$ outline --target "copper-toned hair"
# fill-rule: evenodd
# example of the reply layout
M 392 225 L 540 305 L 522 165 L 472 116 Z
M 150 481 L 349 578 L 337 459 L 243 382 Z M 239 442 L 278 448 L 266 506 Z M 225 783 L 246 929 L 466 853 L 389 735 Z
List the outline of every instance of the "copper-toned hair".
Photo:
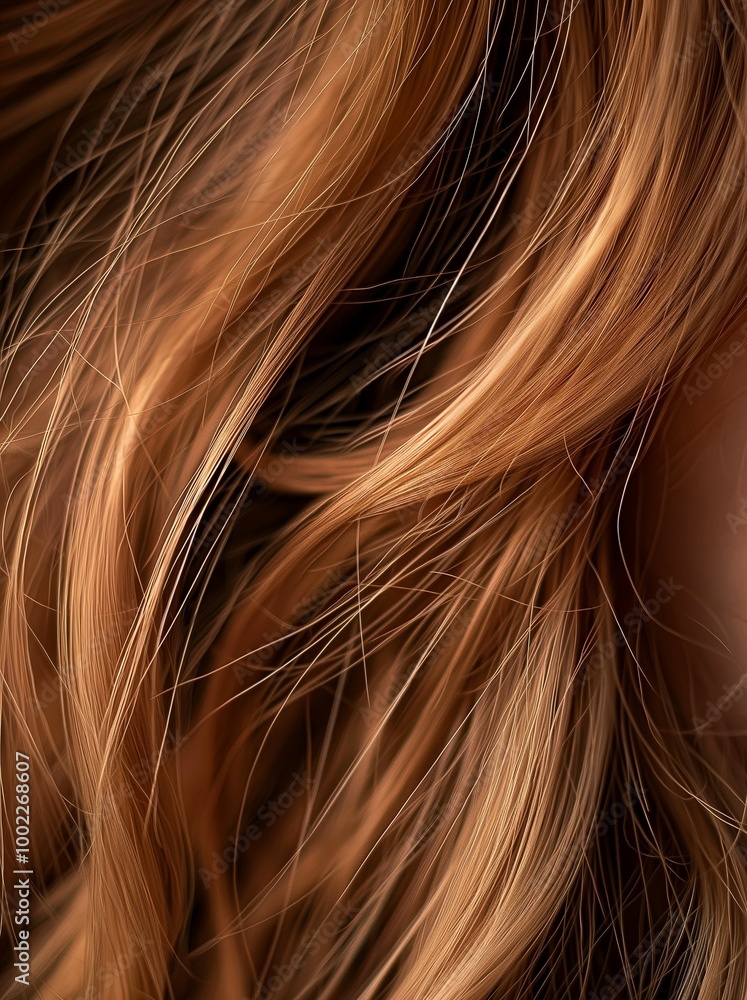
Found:
M 651 0 L 493 4 L 483 0 L 151 0 L 23 0 L 0 12 L 3 262 L 1 646 L 5 996 L 29 996 L 15 946 L 26 929 L 34 995 L 46 998 L 182 998 L 186 1000 L 503 1000 L 624 996 L 743 1000 L 747 992 L 747 871 L 742 858 L 743 808 L 726 761 L 678 721 L 652 641 L 652 605 L 676 599 L 677 581 L 647 579 L 620 510 L 660 415 L 711 346 L 738 324 L 746 304 L 747 10 L 741 0 Z M 17 788 L 30 795 L 28 862 L 18 862 Z M 29 924 L 17 924 L 19 867 L 32 870 Z

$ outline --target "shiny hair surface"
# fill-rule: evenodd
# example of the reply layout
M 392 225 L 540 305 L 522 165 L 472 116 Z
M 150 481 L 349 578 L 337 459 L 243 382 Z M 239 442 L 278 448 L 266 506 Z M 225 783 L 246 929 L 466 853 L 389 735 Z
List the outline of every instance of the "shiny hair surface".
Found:
M 661 415 L 714 344 L 739 332 L 746 305 L 747 8 L 737 0 L 488 2 L 484 0 L 179 0 L 23 0 L 2 8 L 3 335 L 0 416 L 3 857 L 2 995 L 26 996 L 13 947 L 28 928 L 32 984 L 41 998 L 468 1000 L 622 996 L 742 1000 L 747 995 L 745 822 L 730 759 L 682 725 L 647 623 L 677 594 L 677 580 L 648 578 L 622 507 Z M 17 787 L 30 795 L 30 923 L 18 925 Z

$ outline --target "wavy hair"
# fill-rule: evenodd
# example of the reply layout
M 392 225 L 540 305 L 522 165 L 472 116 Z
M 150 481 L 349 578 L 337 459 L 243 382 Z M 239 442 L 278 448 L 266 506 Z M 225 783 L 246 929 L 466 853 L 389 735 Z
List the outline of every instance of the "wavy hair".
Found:
M 3 256 L 1 625 L 2 701 L 4 996 L 26 995 L 19 932 L 38 997 L 89 998 L 468 1000 L 620 996 L 742 1000 L 747 993 L 745 823 L 729 760 L 687 730 L 669 693 L 649 622 L 677 593 L 678 581 L 649 579 L 622 504 L 662 414 L 707 352 L 738 326 L 746 305 L 747 11 L 741 0 L 556 0 L 495 4 L 482 0 L 150 0 L 25 0 L 3 6 L 2 21 Z M 28 841 L 19 840 L 17 794 L 30 798 Z M 19 875 L 28 868 L 32 890 L 19 914 Z

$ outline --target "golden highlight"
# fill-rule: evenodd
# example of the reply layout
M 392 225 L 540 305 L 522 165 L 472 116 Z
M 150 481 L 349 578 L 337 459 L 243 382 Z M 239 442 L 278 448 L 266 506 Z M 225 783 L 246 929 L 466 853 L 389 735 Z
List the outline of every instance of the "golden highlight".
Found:
M 623 501 L 659 419 L 697 364 L 744 316 L 747 10 L 741 0 L 691 0 L 495 5 L 482 0 L 361 0 L 280 2 L 25 0 L 2 10 L 3 207 L 2 556 L 3 996 L 26 995 L 15 946 L 23 929 L 37 997 L 460 1000 L 627 996 L 741 1000 L 747 994 L 745 824 L 732 761 L 681 723 L 647 621 L 677 594 L 678 581 L 646 577 L 645 557 L 626 559 Z M 30 922 L 18 924 L 17 786 L 30 790 Z

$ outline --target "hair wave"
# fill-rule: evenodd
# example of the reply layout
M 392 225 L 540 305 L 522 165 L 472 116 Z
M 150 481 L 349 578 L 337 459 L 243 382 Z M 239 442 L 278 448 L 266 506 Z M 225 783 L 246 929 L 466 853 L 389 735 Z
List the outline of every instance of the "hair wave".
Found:
M 747 876 L 742 858 L 743 812 L 723 759 L 682 728 L 638 609 L 673 592 L 625 556 L 622 500 L 661 414 L 698 363 L 744 314 L 747 10 L 735 0 L 490 5 L 486 0 L 360 0 L 240 3 L 25 0 L 3 9 L 5 185 L 2 412 L 2 724 L 4 919 L 13 927 L 15 752 L 30 755 L 33 975 L 40 996 L 439 1000 L 634 995 L 741 1000 L 747 992 Z M 4 934 L 4 995 L 19 996 L 11 937 Z

